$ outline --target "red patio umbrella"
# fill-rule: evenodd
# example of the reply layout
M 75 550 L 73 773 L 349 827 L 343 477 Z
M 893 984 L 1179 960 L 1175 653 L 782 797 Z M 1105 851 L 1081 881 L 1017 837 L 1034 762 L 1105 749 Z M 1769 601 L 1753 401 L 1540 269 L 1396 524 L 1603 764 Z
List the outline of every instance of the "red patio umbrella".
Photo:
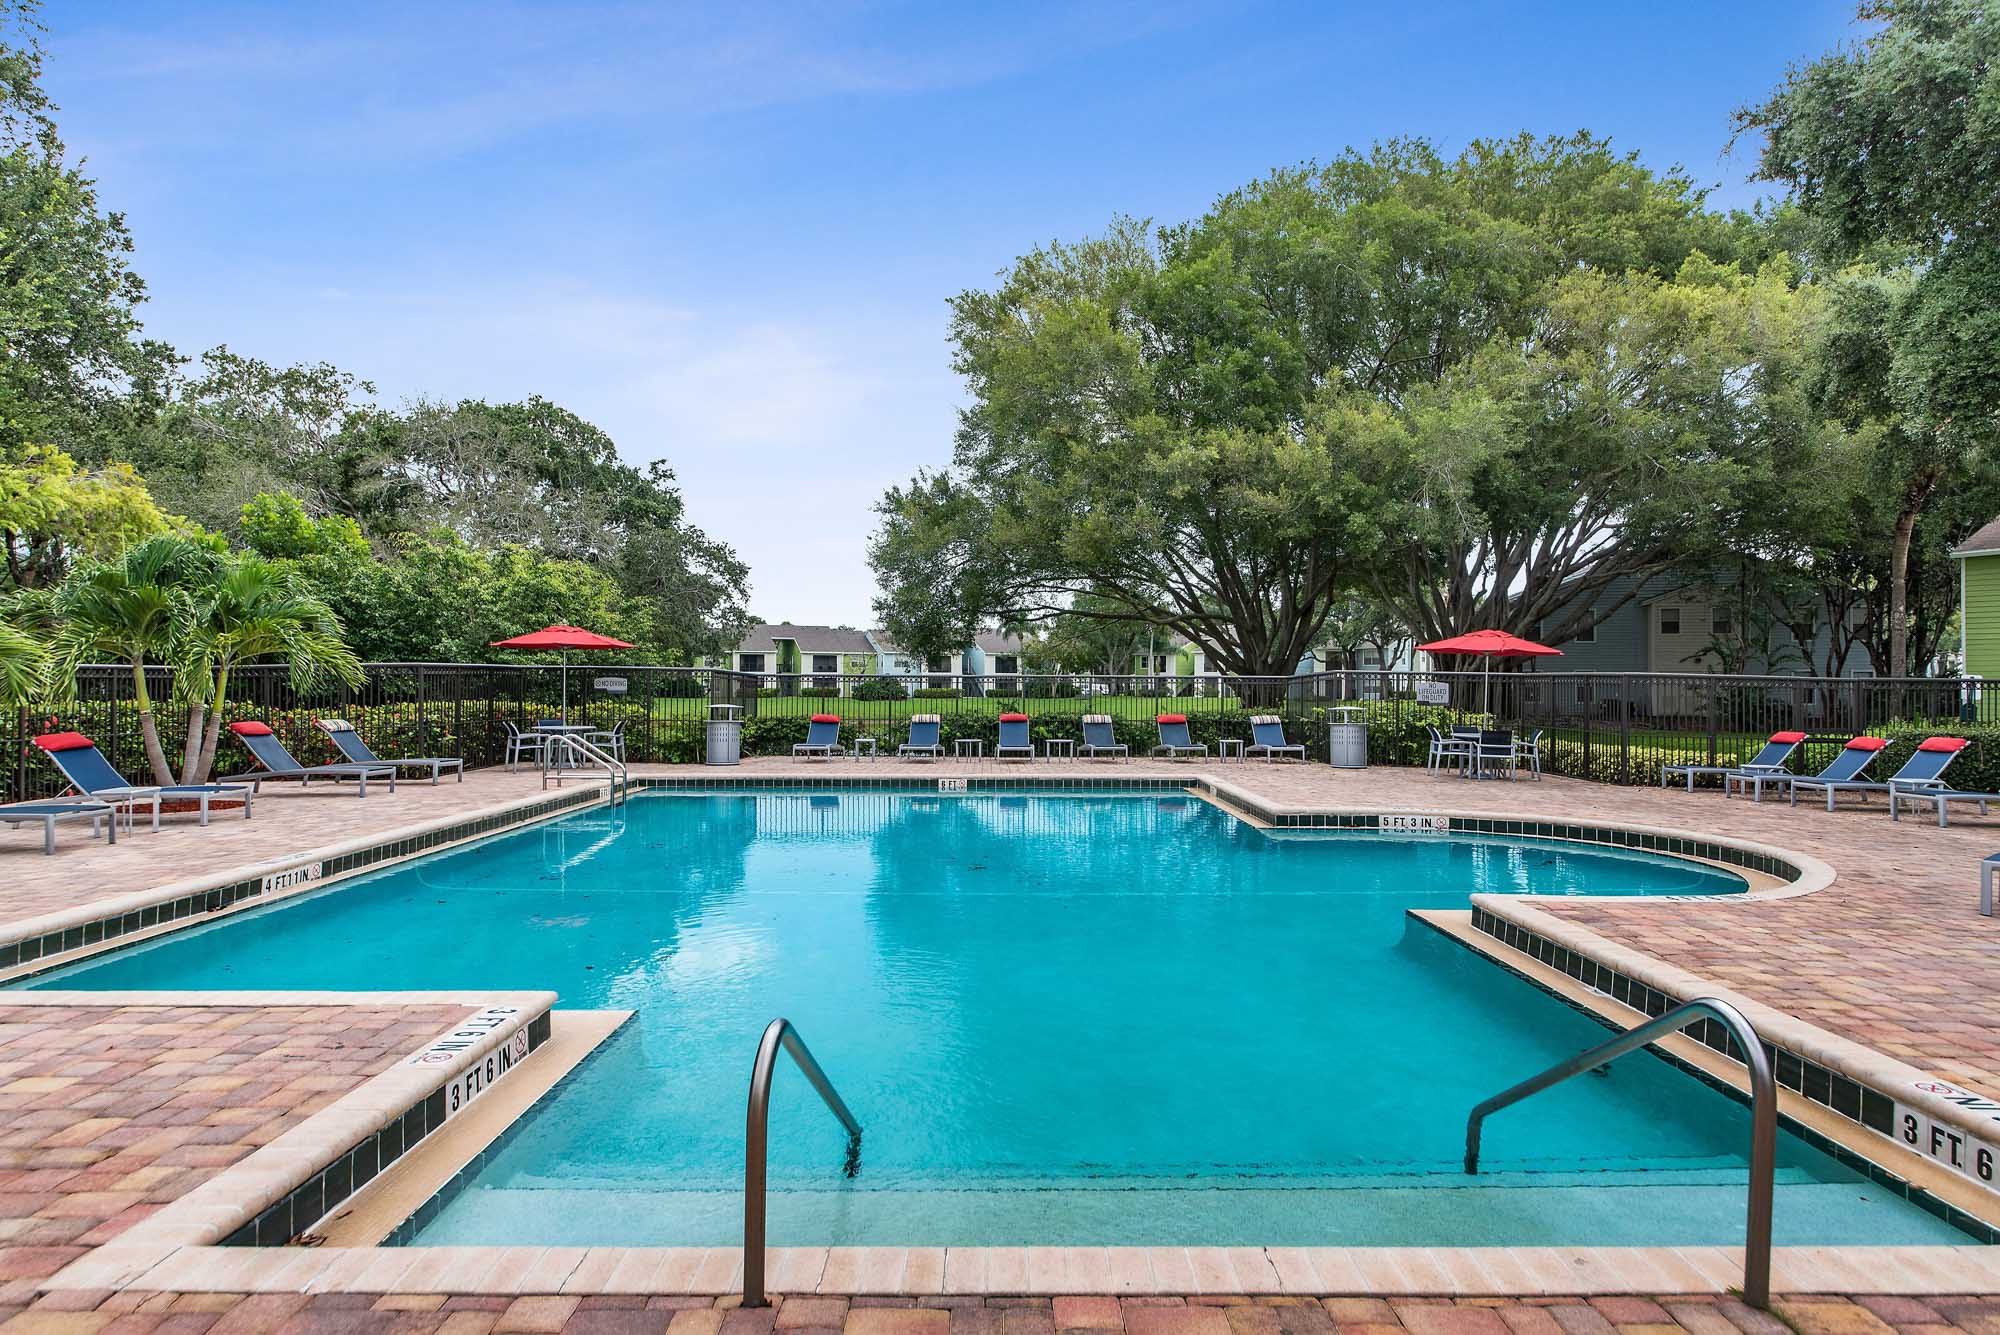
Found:
M 1480 655 L 1485 659 L 1482 712 L 1490 712 L 1490 658 L 1561 656 L 1562 651 L 1495 629 L 1483 629 L 1416 646 L 1419 650 L 1440 654 Z
M 567 723 L 567 652 L 572 649 L 599 650 L 634 648 L 631 643 L 566 624 L 554 624 L 541 630 L 494 642 L 489 646 L 529 650 L 562 650 L 562 720 Z

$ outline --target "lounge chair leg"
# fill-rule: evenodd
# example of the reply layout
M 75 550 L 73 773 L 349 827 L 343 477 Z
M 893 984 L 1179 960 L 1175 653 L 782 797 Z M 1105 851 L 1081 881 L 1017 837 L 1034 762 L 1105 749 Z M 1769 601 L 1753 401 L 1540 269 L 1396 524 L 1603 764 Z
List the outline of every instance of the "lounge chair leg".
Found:
M 45 843 L 45 856 L 53 856 L 55 852 L 55 830 L 56 822 L 54 817 L 44 817 Z M 94 833 L 98 822 L 93 818 Z

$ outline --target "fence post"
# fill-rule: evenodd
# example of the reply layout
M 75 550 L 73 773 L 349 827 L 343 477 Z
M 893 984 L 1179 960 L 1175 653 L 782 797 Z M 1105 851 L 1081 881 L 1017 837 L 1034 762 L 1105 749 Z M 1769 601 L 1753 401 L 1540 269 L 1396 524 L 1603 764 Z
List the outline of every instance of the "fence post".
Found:
M 1706 765 L 1712 767 L 1718 765 L 1718 710 L 1717 687 L 1714 682 L 1706 684 L 1708 727 Z
M 1631 680 L 1629 675 L 1621 680 L 1619 695 L 1619 712 L 1620 782 L 1630 784 L 1630 752 Z

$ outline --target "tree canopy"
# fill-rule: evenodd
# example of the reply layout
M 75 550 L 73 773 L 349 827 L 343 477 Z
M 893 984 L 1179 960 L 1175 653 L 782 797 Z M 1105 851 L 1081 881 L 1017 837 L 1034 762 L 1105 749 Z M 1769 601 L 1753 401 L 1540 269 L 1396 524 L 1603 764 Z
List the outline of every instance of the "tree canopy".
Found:
M 1821 270 L 1848 270 L 1837 282 L 1836 315 L 1845 332 L 1828 344 L 1829 411 L 1880 436 L 1878 482 L 1894 500 L 1887 512 L 1890 609 L 1886 667 L 1901 676 L 1910 665 L 1909 560 L 1919 521 L 1947 476 L 1973 466 L 2000 433 L 2000 165 L 2000 8 L 1995 0 L 1868 0 L 1858 14 L 1878 26 L 1867 40 L 1794 68 L 1766 101 L 1738 112 L 1738 127 L 1762 137 L 1759 175 L 1788 186 L 1810 228 L 1808 246 Z
M 732 550 L 695 527 L 666 464 L 627 465 L 605 432 L 550 401 L 380 404 L 369 381 L 324 361 L 281 366 L 220 346 L 189 362 L 144 336 L 138 315 L 146 287 L 131 265 L 132 238 L 121 215 L 100 207 L 95 183 L 67 159 L 41 79 L 43 58 L 34 0 L 0 0 L 0 550 L 0 592 L 54 587 L 76 567 L 114 562 L 128 545 L 168 530 L 219 537 L 279 563 L 363 631 L 365 651 L 412 658 L 485 651 L 467 637 L 491 628 L 490 616 L 440 623 L 420 603 L 513 607 L 529 618 L 548 608 L 640 642 L 642 657 L 686 660 L 732 639 L 746 618 L 748 570 Z M 382 617 L 383 598 L 438 634 L 428 641 Z M 493 587 L 460 590 L 438 584 L 453 579 L 493 581 Z
M 1712 211 L 1686 175 L 1654 172 L 1590 135 L 1479 141 L 1450 159 L 1420 141 L 1395 141 L 1324 165 L 1282 171 L 1223 197 L 1200 219 L 1155 230 L 1126 218 L 1098 238 L 1030 251 L 991 289 L 953 300 L 955 363 L 969 387 L 951 467 L 888 492 L 873 553 L 886 623 L 905 640 L 923 626 L 952 639 L 983 618 L 1052 616 L 1085 590 L 1101 596 L 1088 615 L 1167 626 L 1204 645 L 1224 671 L 1285 674 L 1317 641 L 1334 600 L 1361 586 L 1427 636 L 1486 626 L 1576 634 L 1607 611 L 1599 597 L 1616 580 L 1662 568 L 1713 536 L 1714 525 L 1687 517 L 1726 512 L 1729 494 L 1780 445 L 1807 448 L 1784 365 L 1799 317 L 1790 273 L 1764 220 Z

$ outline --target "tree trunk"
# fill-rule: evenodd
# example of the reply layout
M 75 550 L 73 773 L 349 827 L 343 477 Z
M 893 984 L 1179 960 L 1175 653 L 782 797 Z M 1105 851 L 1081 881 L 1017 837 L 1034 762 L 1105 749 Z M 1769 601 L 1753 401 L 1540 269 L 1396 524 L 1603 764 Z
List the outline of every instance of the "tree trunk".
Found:
M 186 724 L 186 732 L 181 769 L 181 783 L 190 784 L 201 782 L 194 776 L 199 764 L 202 734 L 206 713 L 205 707 L 200 703 L 189 706 Z
M 225 710 L 228 667 L 218 668 L 197 771 L 188 783 L 207 783 L 212 772 L 219 744 L 219 735 Z
M 1915 507 L 1907 507 L 1898 514 L 1894 530 L 1890 576 L 1889 677 L 1902 678 L 1908 675 L 1908 601 L 1907 576 L 1911 543 L 1918 512 Z
M 164 786 L 173 783 L 171 770 L 159 736 L 150 698 L 146 685 L 143 659 L 132 662 L 136 701 L 144 745 L 156 784 Z

